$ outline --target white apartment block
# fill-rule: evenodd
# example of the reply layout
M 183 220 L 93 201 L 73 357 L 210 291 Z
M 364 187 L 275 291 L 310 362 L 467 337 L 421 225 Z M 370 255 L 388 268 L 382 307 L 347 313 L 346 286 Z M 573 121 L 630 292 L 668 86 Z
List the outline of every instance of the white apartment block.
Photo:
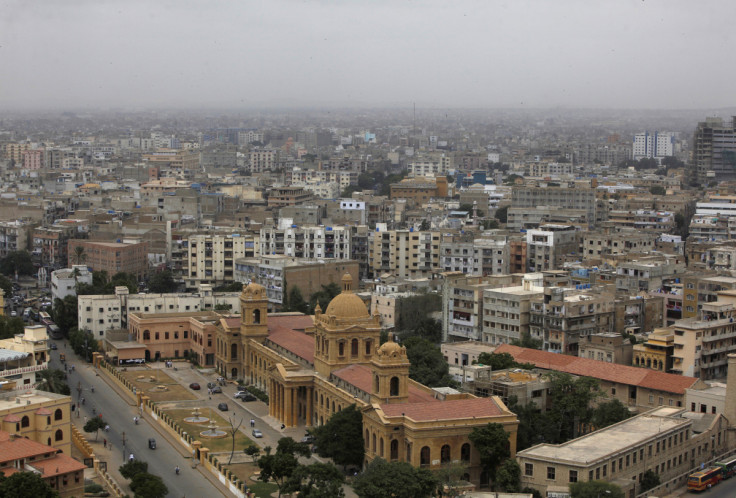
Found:
M 294 168 L 293 170 L 285 172 L 285 180 L 287 184 L 293 184 L 300 181 L 307 183 L 319 182 L 328 183 L 334 183 L 338 184 L 341 191 L 351 185 L 357 184 L 358 171 L 322 170 L 317 170 Z
M 287 228 L 262 228 L 260 232 L 260 254 L 265 256 L 272 255 L 282 255 L 303 258 L 326 258 L 344 260 L 351 259 L 350 227 L 309 226 L 305 227 L 294 226 Z
M 258 142 L 264 143 L 264 134 L 253 130 L 249 130 L 247 131 L 242 131 L 238 132 L 238 144 L 243 145 L 250 144 L 257 141 Z
M 63 299 L 67 296 L 72 296 L 76 295 L 76 287 L 77 283 L 82 283 L 91 285 L 93 280 L 93 275 L 86 265 L 73 265 L 72 269 L 62 269 L 51 272 L 51 287 L 52 301 L 56 299 Z
M 544 292 L 544 287 L 535 285 L 534 279 L 525 279 L 523 285 L 519 286 L 497 288 L 483 290 L 482 342 L 493 344 L 508 344 L 515 340 L 519 340 L 523 334 L 529 333 L 529 323 L 531 299 L 542 296 Z
M 429 278 L 441 268 L 440 261 L 440 232 L 405 230 L 389 230 L 371 233 L 372 238 L 369 242 L 369 272 L 376 276 L 388 273 L 400 279 L 413 278 Z
M 419 177 L 433 177 L 445 175 L 449 170 L 453 169 L 453 163 L 452 158 L 444 154 L 427 157 L 419 158 L 409 163 L 408 168 L 411 175 Z
M 242 237 L 236 234 L 226 235 L 211 235 L 193 235 L 189 237 L 183 262 L 184 267 L 182 273 L 185 284 L 188 289 L 195 289 L 201 284 L 216 284 L 233 281 L 235 259 L 254 256 L 253 238 L 249 237 Z
M 275 170 L 278 159 L 278 151 L 273 149 L 263 149 L 259 148 L 252 150 L 249 154 L 248 171 L 252 173 L 261 173 L 268 170 Z
M 632 153 L 634 160 L 638 160 L 644 158 L 659 158 L 674 155 L 674 147 L 675 137 L 673 132 L 656 132 L 652 134 L 648 132 L 643 132 L 635 135 L 633 140 Z
M 240 293 L 236 292 L 224 293 L 214 293 L 210 285 L 201 285 L 199 292 L 193 293 L 147 294 L 129 294 L 127 287 L 116 287 L 114 295 L 84 295 L 78 297 L 78 328 L 89 330 L 97 339 L 104 339 L 108 330 L 128 329 L 127 317 L 129 312 L 154 313 L 172 313 L 206 311 L 211 311 L 220 308 L 227 308 L 223 313 L 240 314 Z
M 334 199 L 340 196 L 340 187 L 337 183 L 329 182 L 304 182 L 298 181 L 291 183 L 291 186 L 301 187 L 305 190 L 313 193 L 315 198 L 324 199 Z

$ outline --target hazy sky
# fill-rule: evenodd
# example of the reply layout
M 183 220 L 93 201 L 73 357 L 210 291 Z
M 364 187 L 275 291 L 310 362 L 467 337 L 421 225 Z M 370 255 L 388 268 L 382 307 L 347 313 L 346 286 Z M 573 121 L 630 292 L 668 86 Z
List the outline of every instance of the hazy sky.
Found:
M 404 106 L 411 102 L 430 107 L 512 107 L 707 108 L 733 106 L 736 71 L 733 22 L 736 17 L 736 3 L 732 0 L 606 0 L 408 1 L 394 0 L 290 1 L 206 0 L 0 0 L 0 108 L 95 106 L 100 107 L 307 106 L 311 105 Z

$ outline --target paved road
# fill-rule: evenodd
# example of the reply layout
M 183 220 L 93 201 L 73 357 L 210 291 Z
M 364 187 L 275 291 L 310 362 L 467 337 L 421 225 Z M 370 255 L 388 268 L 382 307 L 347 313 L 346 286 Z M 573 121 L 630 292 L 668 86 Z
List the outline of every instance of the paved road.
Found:
M 113 444 L 112 454 L 98 443 L 91 442 L 100 455 L 100 459 L 108 461 L 108 469 L 115 468 L 113 475 L 117 474 L 116 468 L 123 462 L 123 451 L 122 432 L 126 434 L 125 458 L 132 454 L 148 463 L 150 472 L 161 477 L 169 490 L 169 497 L 213 497 L 224 496 L 223 492 L 202 475 L 199 471 L 191 468 L 192 460 L 183 456 L 179 447 L 175 447 L 144 418 L 138 425 L 134 425 L 133 418 L 136 414 L 135 408 L 104 382 L 90 365 L 78 362 L 73 353 L 66 350 L 67 364 L 76 365 L 76 371 L 68 377 L 74 404 L 78 401 L 77 387 L 80 381 L 83 389 L 81 396 L 86 398 L 79 419 L 83 424 L 85 417 L 93 416 L 92 409 L 101 414 L 111 427 L 110 433 L 99 432 L 98 441 L 105 439 Z M 147 446 L 148 438 L 155 438 L 157 442 L 157 450 L 150 450 Z M 173 469 L 178 465 L 181 469 L 181 474 L 176 476 Z M 57 354 L 52 354 L 56 367 L 59 366 Z M 94 441 L 94 434 L 86 434 L 87 439 Z M 118 483 L 127 488 L 127 481 L 122 480 Z M 63 351 L 63 341 L 56 341 Z M 90 387 L 95 387 L 95 393 L 91 392 Z
M 685 497 L 705 496 L 708 498 L 732 498 L 736 497 L 736 478 L 733 478 L 723 481 L 709 491 L 708 491 L 702 493 L 686 492 L 680 496 Z

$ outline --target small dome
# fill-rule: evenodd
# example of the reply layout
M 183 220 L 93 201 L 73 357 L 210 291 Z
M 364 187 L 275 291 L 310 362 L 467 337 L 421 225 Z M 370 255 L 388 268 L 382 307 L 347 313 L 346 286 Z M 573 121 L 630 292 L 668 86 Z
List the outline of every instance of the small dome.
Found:
M 386 342 L 378 348 L 378 354 L 381 355 L 391 356 L 393 354 L 400 354 L 402 351 L 402 347 L 398 344 L 390 340 Z
M 369 318 L 370 315 L 366 306 L 362 299 L 353 293 L 344 292 L 333 298 L 327 307 L 325 314 L 328 316 L 334 316 L 338 318 Z

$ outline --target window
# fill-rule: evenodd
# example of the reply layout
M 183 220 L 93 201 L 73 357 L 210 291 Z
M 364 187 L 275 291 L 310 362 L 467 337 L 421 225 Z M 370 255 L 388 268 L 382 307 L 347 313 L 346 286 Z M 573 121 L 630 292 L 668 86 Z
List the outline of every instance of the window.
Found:
M 392 377 L 390 380 L 390 396 L 398 396 L 399 394 L 399 378 L 397 377 Z
M 345 343 L 343 342 L 339 342 L 338 345 L 338 352 L 339 356 L 344 356 Z
M 24 415 L 21 421 L 21 427 L 29 427 L 30 424 L 29 417 Z
M 468 462 L 470 461 L 470 443 L 466 443 L 462 445 L 461 450 L 461 461 Z M 526 464 L 529 465 L 531 464 Z
M 554 480 L 555 478 L 555 467 L 547 467 L 547 479 L 550 480 Z
M 165 336 L 165 340 L 168 340 L 169 338 L 169 332 L 165 332 L 164 334 Z
M 159 340 L 160 338 L 160 334 L 161 333 L 157 332 L 155 334 L 155 340 Z
M 358 356 L 359 347 L 359 343 L 358 339 L 352 339 L 351 342 L 351 356 Z
M 533 464 L 529 463 L 525 463 L 524 474 L 526 476 L 533 476 Z
M 372 342 L 369 340 L 365 342 L 365 353 L 366 355 L 370 355 L 371 354 L 371 350 Z
M 54 413 L 54 420 L 62 420 L 63 416 L 62 410 L 60 409 L 56 409 Z
M 449 445 L 443 445 L 441 448 L 441 463 L 449 463 L 451 459 L 451 450 Z
M 55 433 L 55 441 L 62 441 L 63 439 L 63 431 L 60 429 L 58 429 Z
M 420 452 L 420 465 L 429 465 L 430 463 L 430 448 L 427 446 L 423 446 Z

